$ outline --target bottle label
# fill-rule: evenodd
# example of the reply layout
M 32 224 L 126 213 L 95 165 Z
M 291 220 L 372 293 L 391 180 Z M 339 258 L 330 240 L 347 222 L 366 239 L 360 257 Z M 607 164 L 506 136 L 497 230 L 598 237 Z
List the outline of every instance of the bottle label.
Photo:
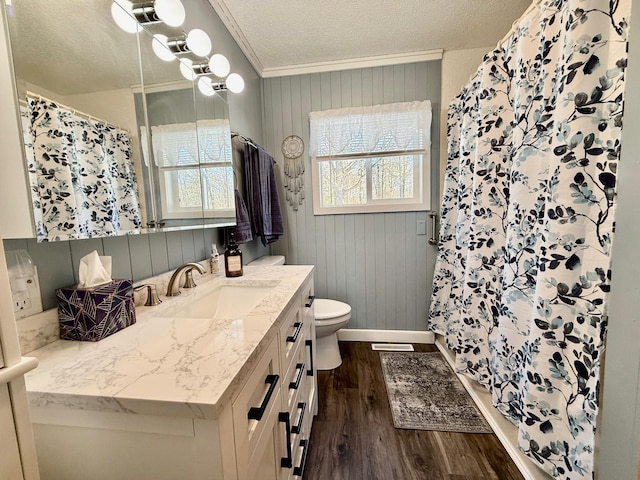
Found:
M 228 264 L 228 270 L 231 272 L 236 272 L 242 270 L 241 257 L 239 256 L 229 256 L 227 260 Z

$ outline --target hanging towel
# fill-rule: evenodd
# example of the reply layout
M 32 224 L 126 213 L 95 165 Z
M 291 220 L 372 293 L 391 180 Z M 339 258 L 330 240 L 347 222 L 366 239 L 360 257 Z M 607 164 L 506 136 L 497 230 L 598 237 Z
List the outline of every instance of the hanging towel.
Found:
M 283 222 L 275 179 L 274 160 L 269 154 L 262 149 L 247 143 L 244 150 L 245 175 L 248 209 L 253 231 L 265 246 L 276 241 L 284 232 Z
M 253 240 L 253 236 L 251 224 L 247 208 L 243 198 L 239 191 L 235 188 L 236 225 L 237 226 L 228 228 L 228 233 L 233 232 L 235 240 L 238 244 L 243 244 Z

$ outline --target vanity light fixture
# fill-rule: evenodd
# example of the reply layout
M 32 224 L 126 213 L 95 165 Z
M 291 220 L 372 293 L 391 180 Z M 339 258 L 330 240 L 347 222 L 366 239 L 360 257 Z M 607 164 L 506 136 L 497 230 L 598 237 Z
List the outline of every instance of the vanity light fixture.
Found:
M 166 24 L 173 27 L 180 27 L 184 22 L 186 15 L 185 9 L 180 0 L 154 0 L 153 5 L 157 17 Z
M 212 73 L 217 76 L 221 78 L 225 78 L 229 74 L 230 70 L 230 64 L 228 60 L 224 55 L 220 54 L 214 54 L 209 61 L 209 67 Z
M 135 33 L 139 32 L 143 29 L 133 16 L 132 9 L 133 11 L 133 6 L 131 2 L 127 0 L 117 0 L 112 3 L 111 8 L 111 14 L 113 19 L 118 26 L 121 29 L 128 33 Z
M 219 91 L 226 91 L 226 86 L 224 82 L 213 82 L 210 77 L 204 76 L 199 77 L 197 82 L 198 88 L 201 93 L 206 96 L 211 96 L 215 95 Z
M 176 56 L 174 54 L 170 49 L 168 45 L 168 37 L 163 34 L 154 34 L 152 41 L 152 48 L 156 56 L 160 59 L 164 61 L 169 62 L 176 60 Z
M 187 35 L 186 40 L 186 44 L 189 50 L 193 52 L 196 56 L 205 57 L 211 52 L 212 44 L 210 39 L 206 32 L 200 29 L 192 29 Z
M 227 76 L 226 83 L 227 89 L 233 93 L 239 93 L 243 91 L 245 84 L 243 79 L 238 73 L 232 73 Z
M 152 38 L 152 48 L 156 56 L 165 62 L 170 62 L 178 58 L 180 63 L 179 68 L 183 77 L 190 81 L 198 81 L 198 88 L 203 95 L 211 96 L 221 90 L 228 90 L 235 94 L 243 91 L 245 84 L 243 78 L 237 73 L 230 74 L 230 63 L 224 55 L 217 53 L 208 58 L 212 48 L 212 43 L 209 36 L 205 31 L 195 28 L 179 36 L 170 38 L 166 35 L 159 33 L 154 34 Z M 129 33 L 137 33 L 142 31 L 142 25 L 162 22 L 171 27 L 180 27 L 184 22 L 186 13 L 181 0 L 150 0 L 134 3 L 129 0 L 113 0 L 111 7 L 111 13 L 115 22 L 120 28 Z M 206 62 L 197 64 L 185 54 L 191 54 L 205 58 Z M 211 74 L 227 81 L 215 82 L 209 77 Z
M 205 57 L 211 52 L 211 41 L 209 37 L 203 30 L 197 29 L 192 29 L 186 37 L 184 36 L 169 38 L 163 34 L 153 34 L 152 47 L 154 52 L 161 60 L 168 61 L 173 61 L 179 55 L 192 53 L 198 56 Z
M 190 81 L 194 81 L 197 77 L 197 73 L 193 70 L 193 61 L 188 58 L 183 58 L 179 59 L 179 68 L 180 72 L 185 79 Z
M 162 22 L 172 27 L 179 27 L 184 23 L 186 12 L 180 0 L 158 0 L 135 3 L 128 0 L 114 0 L 111 9 L 111 13 L 114 20 L 120 28 L 129 33 L 136 33 L 141 31 L 141 25 Z

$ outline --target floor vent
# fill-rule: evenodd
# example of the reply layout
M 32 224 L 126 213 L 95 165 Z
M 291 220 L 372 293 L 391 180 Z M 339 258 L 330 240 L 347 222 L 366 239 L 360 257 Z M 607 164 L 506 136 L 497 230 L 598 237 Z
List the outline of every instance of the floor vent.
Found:
M 414 351 L 413 344 L 404 344 L 382 343 L 372 343 L 372 350 L 377 351 L 391 351 L 410 352 Z

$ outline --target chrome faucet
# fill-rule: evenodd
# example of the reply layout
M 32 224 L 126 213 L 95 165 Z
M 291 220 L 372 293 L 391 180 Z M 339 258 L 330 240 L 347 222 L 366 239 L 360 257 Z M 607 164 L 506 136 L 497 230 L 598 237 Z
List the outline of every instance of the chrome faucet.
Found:
M 180 294 L 179 284 L 179 280 L 181 277 L 183 271 L 185 271 L 185 281 L 184 288 L 192 288 L 196 286 L 192 276 L 192 270 L 195 269 L 201 274 L 205 274 L 207 270 L 198 263 L 191 262 L 182 265 L 177 268 L 172 275 L 169 281 L 166 296 L 175 296 Z M 177 288 L 173 288 L 176 281 L 178 284 Z

